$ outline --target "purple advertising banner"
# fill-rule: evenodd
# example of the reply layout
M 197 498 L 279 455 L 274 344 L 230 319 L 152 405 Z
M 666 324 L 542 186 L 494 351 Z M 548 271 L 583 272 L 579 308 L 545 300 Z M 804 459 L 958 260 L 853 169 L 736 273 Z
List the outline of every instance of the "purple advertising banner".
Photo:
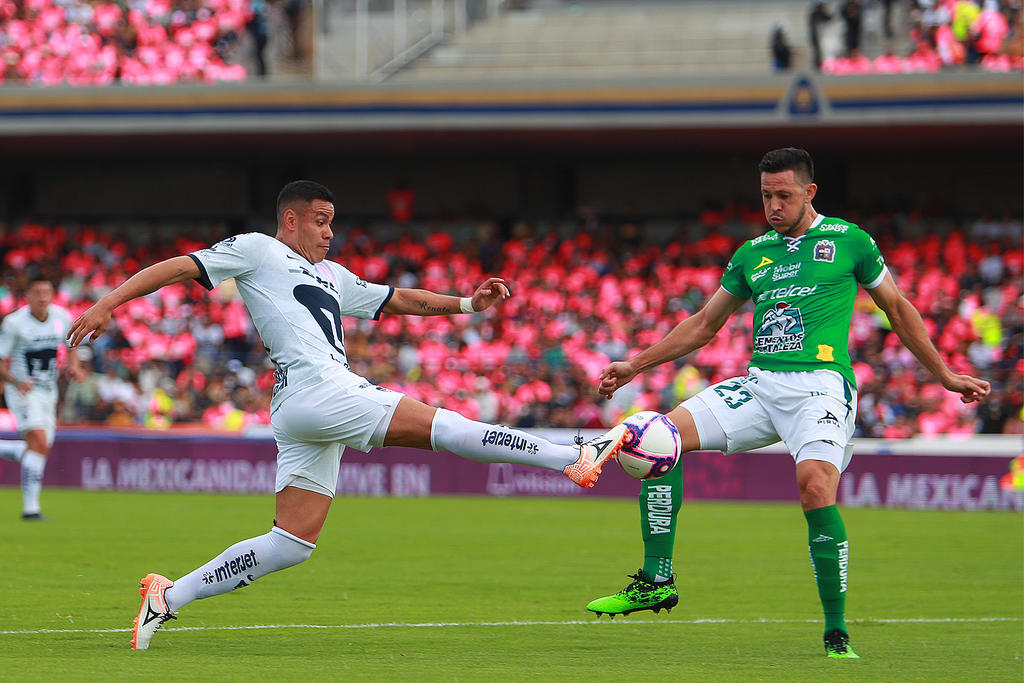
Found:
M 63 430 L 54 446 L 44 477 L 44 484 L 98 490 L 177 491 L 220 493 L 271 493 L 274 487 L 276 447 L 271 439 L 119 430 Z M 933 444 L 903 442 L 897 451 L 890 442 L 862 440 L 840 484 L 839 503 L 848 506 L 965 510 L 1024 510 L 1024 493 L 999 486 L 1019 448 L 1018 441 L 944 443 L 941 448 Z M 589 496 L 634 497 L 640 484 L 615 466 L 607 467 L 596 488 L 583 491 L 559 472 L 516 465 L 479 463 L 451 455 L 406 448 L 373 448 L 369 454 L 347 448 L 340 468 L 338 495 L 367 496 L 422 496 L 452 494 L 504 496 Z M 726 456 L 710 452 L 691 452 L 684 457 L 684 497 L 690 500 L 798 501 L 793 461 L 788 452 L 764 451 Z M 20 465 L 0 459 L 0 485 L 18 485 Z

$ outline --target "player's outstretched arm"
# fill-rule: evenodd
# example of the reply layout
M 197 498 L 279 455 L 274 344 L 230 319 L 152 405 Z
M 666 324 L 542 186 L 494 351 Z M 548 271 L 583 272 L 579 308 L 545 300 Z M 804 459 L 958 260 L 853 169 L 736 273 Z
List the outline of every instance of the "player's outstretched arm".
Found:
M 100 336 L 109 324 L 112 312 L 119 306 L 128 301 L 153 292 L 165 286 L 199 277 L 201 273 L 197 264 L 188 256 L 177 256 L 148 267 L 137 273 L 119 286 L 104 296 L 74 321 L 67 335 L 71 348 L 77 347 L 86 337 L 93 341 Z
M 990 386 L 988 382 L 968 375 L 955 374 L 945 363 L 929 337 L 920 314 L 901 292 L 891 274 L 887 273 L 882 283 L 877 287 L 868 291 L 875 302 L 887 316 L 892 327 L 902 342 L 915 356 L 942 384 L 948 390 L 961 394 L 961 401 L 968 403 L 980 400 L 989 394 Z
M 468 306 L 472 308 L 472 312 L 463 308 L 463 298 L 440 294 L 421 289 L 396 288 L 391 298 L 383 309 L 386 313 L 427 316 L 477 312 L 485 310 L 497 302 L 503 301 L 511 296 L 507 283 L 501 278 L 491 277 L 478 286 L 471 298 L 466 296 Z
M 650 368 L 684 356 L 702 347 L 710 341 L 733 313 L 739 309 L 746 300 L 733 295 L 720 287 L 698 312 L 680 323 L 661 340 L 628 361 L 613 362 L 603 369 L 600 376 L 599 393 L 609 399 L 617 389 L 631 381 L 636 375 Z

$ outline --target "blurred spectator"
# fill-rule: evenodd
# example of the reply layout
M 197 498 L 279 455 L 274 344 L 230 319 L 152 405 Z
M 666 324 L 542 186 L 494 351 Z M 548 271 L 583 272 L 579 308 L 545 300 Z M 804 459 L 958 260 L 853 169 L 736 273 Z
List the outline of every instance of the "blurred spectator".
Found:
M 971 27 L 981 10 L 980 6 L 972 0 L 957 0 L 954 2 L 944 4 L 952 4 L 952 8 L 949 21 L 955 39 L 962 43 L 966 43 L 970 37 Z
M 1009 33 L 1009 22 L 1000 7 L 998 0 L 986 0 L 984 8 L 969 26 L 969 40 L 971 47 L 969 54 L 968 63 L 982 62 L 987 59 L 991 59 L 1002 53 L 1003 45 L 1005 39 Z
M 882 22 L 884 35 L 886 39 L 892 39 L 894 35 L 892 20 L 892 12 L 894 0 L 881 0 L 883 12 Z
M 839 13 L 844 25 L 844 38 L 845 54 L 849 59 L 860 52 L 863 21 L 863 10 L 860 0 L 845 0 L 840 7 Z
M 298 61 L 307 61 L 311 52 L 312 33 L 310 4 L 309 0 L 283 0 L 284 13 L 289 30 L 291 48 L 289 58 Z
M 98 387 L 102 375 L 94 371 L 91 357 L 92 351 L 90 346 L 81 346 L 78 351 L 80 363 L 86 378 L 80 382 L 69 382 L 60 394 L 62 398 L 60 416 L 60 421 L 64 423 L 89 422 L 101 421 L 105 418 L 100 409 L 100 403 Z
M 814 63 L 814 68 L 821 72 L 821 29 L 833 19 L 833 15 L 828 12 L 828 6 L 823 2 L 816 2 L 811 5 L 811 12 L 807 18 L 811 47 L 811 59 Z
M 387 194 L 387 201 L 392 218 L 397 223 L 401 225 L 408 224 L 412 219 L 414 214 L 415 200 L 415 192 L 410 188 L 406 182 L 400 181 L 390 188 Z
M 253 41 L 253 57 L 255 64 L 256 75 L 264 78 L 268 73 L 266 58 L 266 49 L 269 39 L 269 31 L 267 14 L 268 9 L 266 0 L 250 0 L 251 17 L 246 25 L 246 29 L 249 33 Z
M 978 405 L 977 412 L 977 419 L 976 432 L 982 434 L 1002 434 L 1004 430 L 1012 412 L 1012 407 L 1007 403 L 1005 393 L 1001 386 L 994 385 L 993 390 L 988 400 Z
M 782 25 L 776 24 L 773 29 L 771 44 L 771 49 L 774 69 L 777 71 L 786 71 L 790 69 L 792 58 L 792 49 Z
M 122 399 L 116 399 L 112 404 L 105 422 L 106 426 L 117 427 L 129 427 L 137 425 L 135 419 L 133 412 L 129 409 L 127 404 Z

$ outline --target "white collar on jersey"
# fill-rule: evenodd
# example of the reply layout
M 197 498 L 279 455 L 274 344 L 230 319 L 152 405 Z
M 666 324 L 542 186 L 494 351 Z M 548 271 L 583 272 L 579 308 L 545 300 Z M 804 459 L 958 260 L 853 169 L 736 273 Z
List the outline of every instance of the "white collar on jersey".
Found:
M 798 251 L 801 241 L 808 234 L 807 232 L 797 237 L 793 237 L 783 236 L 783 238 L 787 244 L 787 253 L 794 253 Z M 824 217 L 821 213 L 817 217 L 808 228 L 808 231 L 818 226 L 823 221 Z

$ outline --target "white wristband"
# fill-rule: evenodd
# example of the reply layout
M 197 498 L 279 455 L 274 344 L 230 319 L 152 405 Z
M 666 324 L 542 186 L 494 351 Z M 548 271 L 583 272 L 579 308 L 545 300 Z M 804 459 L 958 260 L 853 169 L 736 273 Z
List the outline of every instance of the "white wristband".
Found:
M 461 297 L 460 300 L 460 308 L 462 313 L 472 314 L 477 312 L 473 307 L 471 297 Z

